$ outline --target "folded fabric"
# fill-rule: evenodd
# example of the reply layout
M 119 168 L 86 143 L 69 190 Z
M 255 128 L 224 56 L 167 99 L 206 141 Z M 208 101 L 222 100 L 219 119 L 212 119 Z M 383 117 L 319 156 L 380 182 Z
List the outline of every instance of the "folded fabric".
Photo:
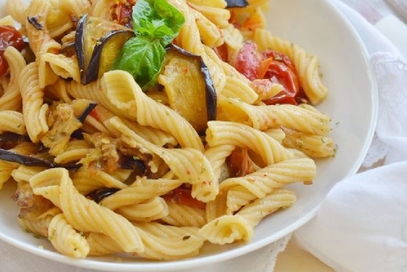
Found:
M 337 184 L 330 192 L 315 218 L 310 222 L 295 232 L 294 236 L 300 246 L 306 249 L 329 266 L 338 271 L 371 272 L 406 271 L 407 265 L 407 161 L 384 166 L 355 175 Z

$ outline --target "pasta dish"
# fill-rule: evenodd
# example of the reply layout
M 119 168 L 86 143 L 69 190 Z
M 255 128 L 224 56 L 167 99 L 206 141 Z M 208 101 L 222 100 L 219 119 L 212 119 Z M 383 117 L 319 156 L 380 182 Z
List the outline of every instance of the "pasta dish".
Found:
M 316 108 L 330 93 L 323 83 L 318 58 L 298 45 L 274 35 L 266 29 L 264 11 L 272 6 L 265 0 L 232 1 L 212 0 L 32 0 L 27 4 L 20 0 L 6 0 L 7 15 L 0 20 L 0 188 L 7 182 L 16 184 L 16 190 L 12 197 L 19 209 L 17 219 L 24 230 L 47 239 L 60 254 L 78 258 L 125 253 L 142 258 L 163 261 L 185 258 L 197 255 L 206 243 L 222 245 L 238 242 L 250 242 L 256 227 L 265 217 L 295 204 L 297 195 L 285 185 L 297 182 L 310 186 L 317 173 L 315 160 L 333 158 L 336 150 L 335 142 L 330 136 L 331 118 Z

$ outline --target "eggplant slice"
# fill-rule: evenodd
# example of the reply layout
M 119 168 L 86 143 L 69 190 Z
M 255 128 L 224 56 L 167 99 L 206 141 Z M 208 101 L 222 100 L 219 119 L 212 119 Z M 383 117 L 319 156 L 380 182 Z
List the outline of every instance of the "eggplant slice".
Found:
M 227 6 L 227 8 L 242 8 L 248 6 L 248 1 L 244 0 L 226 0 Z
M 174 45 L 167 48 L 167 53 L 163 65 L 163 69 L 157 81 L 163 85 L 169 101 L 169 106 L 176 111 L 192 124 L 199 134 L 204 133 L 207 127 L 207 122 L 216 119 L 217 105 L 217 94 L 211 77 L 207 67 L 202 58 Z
M 34 157 L 20 154 L 7 150 L 3 149 L 0 149 L 0 159 L 5 161 L 12 162 L 20 164 L 27 166 L 34 166 L 51 167 L 55 167 L 55 165 L 51 162 Z
M 104 198 L 113 194 L 120 190 L 116 188 L 101 188 L 103 189 L 99 189 L 92 192 L 87 195 L 87 198 L 92 200 L 96 202 L 96 203 L 100 203 Z
M 134 31 L 121 25 L 101 19 L 97 17 L 89 17 L 86 13 L 79 21 L 77 25 L 75 37 L 75 50 L 80 68 L 81 82 L 84 85 L 96 80 L 102 76 L 104 72 L 108 71 L 115 60 L 125 42 L 134 36 Z

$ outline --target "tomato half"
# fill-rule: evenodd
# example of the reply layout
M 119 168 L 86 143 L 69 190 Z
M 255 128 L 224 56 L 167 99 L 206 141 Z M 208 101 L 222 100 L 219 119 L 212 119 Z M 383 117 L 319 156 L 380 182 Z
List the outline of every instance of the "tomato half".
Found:
M 4 26 L 0 26 L 0 76 L 2 76 L 7 72 L 8 66 L 7 62 L 4 58 L 3 56 L 4 52 L 7 48 L 7 47 L 12 46 L 16 48 L 17 50 L 21 51 L 24 47 L 24 42 L 23 38 L 21 34 L 15 27 L 7 25 L 2 25 Z
M 279 93 L 275 96 L 262 101 L 268 105 L 275 104 L 297 104 L 296 98 L 300 90 L 298 78 L 293 70 L 283 62 L 272 59 L 271 61 L 267 61 L 267 68 L 263 77 L 271 80 L 271 81 L 282 85 L 284 89 Z
M 294 65 L 288 56 L 282 53 L 271 50 L 268 50 L 260 54 L 255 43 L 247 42 L 242 46 L 232 64 L 242 74 L 250 80 L 253 81 L 257 79 L 266 79 L 273 83 L 277 83 L 283 85 L 283 90 L 275 96 L 271 98 L 264 99 L 263 102 L 268 105 L 279 104 L 291 104 L 296 105 L 300 99 L 299 97 L 301 93 L 300 86 L 295 67 Z
M 233 60 L 233 64 L 236 69 L 242 74 L 250 80 L 254 80 L 259 78 L 258 73 L 259 67 L 262 60 L 262 56 L 258 51 L 256 44 L 249 42 L 244 43 L 242 47 L 237 54 L 236 58 Z
M 248 153 L 248 149 L 246 148 L 236 148 L 227 159 L 227 164 L 229 168 L 229 175 L 232 177 L 241 177 L 251 173 L 255 171 L 254 168 L 254 164 L 251 160 Z

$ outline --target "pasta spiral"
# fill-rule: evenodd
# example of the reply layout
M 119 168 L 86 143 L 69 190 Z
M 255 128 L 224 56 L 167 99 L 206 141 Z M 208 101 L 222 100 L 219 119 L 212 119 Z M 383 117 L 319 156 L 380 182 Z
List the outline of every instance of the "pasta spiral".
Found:
M 296 191 L 285 188 L 291 183 L 311 185 L 317 174 L 317 159 L 334 158 L 336 150 L 335 140 L 331 136 L 331 118 L 316 107 L 330 94 L 320 75 L 318 59 L 299 45 L 283 40 L 266 29 L 265 11 L 271 1 L 249 0 L 244 8 L 229 8 L 226 0 L 157 0 L 153 1 L 67 0 L 31 0 L 28 5 L 24 1 L 7 0 L 6 7 L 8 15 L 0 20 L 0 25 L 28 40 L 24 49 L 9 45 L 0 57 L 7 67 L 0 70 L 0 190 L 7 181 L 18 186 L 12 197 L 20 211 L 17 219 L 23 229 L 48 239 L 57 252 L 75 258 L 125 253 L 131 257 L 165 261 L 194 257 L 204 251 L 208 244 L 221 245 L 251 241 L 258 225 L 265 217 L 296 204 Z M 297 91 L 289 92 L 289 87 L 270 67 L 276 63 L 291 72 Z M 293 93 L 293 98 L 274 103 L 273 99 Z M 138 10 L 141 5 L 155 11 L 150 13 Z M 150 24 L 155 31 L 146 30 Z

